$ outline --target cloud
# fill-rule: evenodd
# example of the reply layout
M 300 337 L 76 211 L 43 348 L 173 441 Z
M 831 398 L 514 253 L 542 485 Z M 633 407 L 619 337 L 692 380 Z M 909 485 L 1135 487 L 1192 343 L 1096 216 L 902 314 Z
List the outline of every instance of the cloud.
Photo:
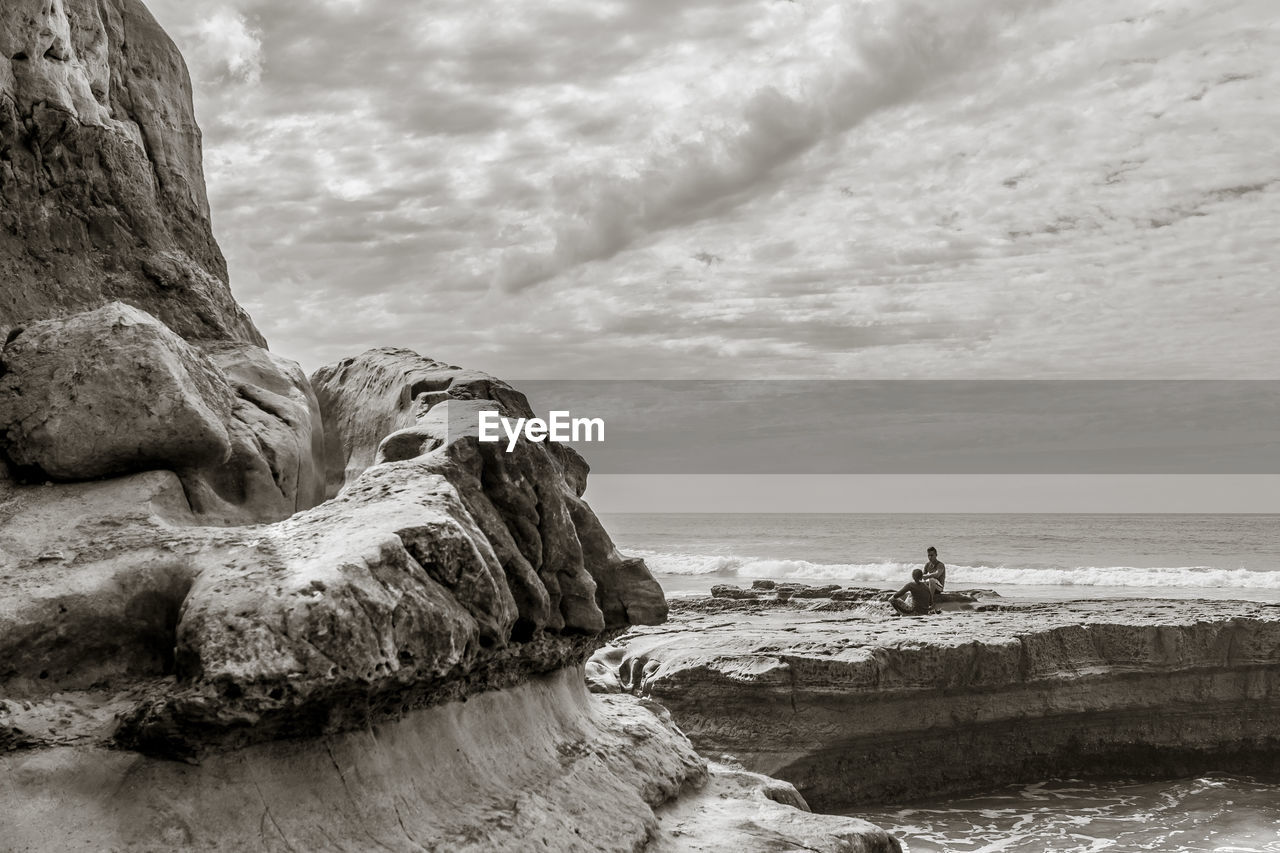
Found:
M 554 4 L 443 0 L 428 5 L 376 0 L 294 5 L 265 0 L 153 0 L 149 4 L 191 61 L 216 234 L 229 260 L 233 288 L 277 349 L 310 367 L 388 342 L 509 376 L 1142 376 L 1275 375 L 1276 260 L 1267 250 L 1280 219 L 1280 183 L 1264 152 L 1280 130 L 1275 111 L 1261 108 L 1279 81 L 1280 35 L 1244 0 L 1203 8 L 1194 0 L 953 0 L 799 0 L 568 0 Z
M 560 173 L 554 180 L 560 190 L 554 248 L 542 254 L 516 249 L 501 260 L 493 281 L 506 293 L 535 285 L 576 264 L 610 257 L 647 234 L 712 216 L 820 142 L 846 132 L 876 110 L 909 97 L 922 86 L 977 55 L 1015 7 L 1004 0 L 962 0 L 942 6 L 914 0 L 897 0 L 837 6 L 835 20 L 803 32 L 818 60 L 793 84 L 768 82 L 736 101 L 732 97 L 701 105 L 699 112 L 714 113 L 708 120 L 685 131 L 672 144 L 656 146 L 629 177 L 611 171 Z M 824 50 L 820 44 L 830 26 L 837 31 L 833 46 Z
M 249 26 L 243 14 L 231 7 L 221 7 L 202 15 L 193 22 L 179 29 L 177 35 L 187 47 L 184 52 L 193 74 L 205 83 L 229 82 L 255 84 L 261 80 L 263 56 L 260 33 Z

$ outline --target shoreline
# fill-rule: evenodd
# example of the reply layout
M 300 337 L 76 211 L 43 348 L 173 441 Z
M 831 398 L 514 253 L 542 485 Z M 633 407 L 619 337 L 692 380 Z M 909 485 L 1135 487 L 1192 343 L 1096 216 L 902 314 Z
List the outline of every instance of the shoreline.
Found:
M 996 591 L 1003 602 L 1023 604 L 1101 600 L 1112 601 L 1131 599 L 1161 599 L 1181 601 L 1209 600 L 1214 601 L 1239 601 L 1249 603 L 1280 604 L 1280 589 L 1251 589 L 1212 587 L 1164 587 L 1011 585 L 969 584 L 959 573 L 949 579 L 948 588 L 960 589 L 978 586 Z M 818 586 L 842 582 L 837 580 L 796 575 L 784 577 L 742 576 L 727 574 L 677 575 L 655 573 L 655 577 L 668 598 L 685 598 L 709 595 L 713 586 L 727 584 L 749 588 L 757 581 L 797 583 Z M 892 591 L 897 588 L 859 581 L 842 583 L 847 585 Z
M 734 756 L 746 769 L 788 780 L 819 810 L 841 810 L 858 805 L 974 793 L 1005 785 L 1076 775 L 1122 778 L 1168 778 L 1208 771 L 1273 775 L 1280 771 L 1280 608 L 1271 604 L 1201 599 L 1124 599 L 1028 603 L 990 598 L 973 610 L 920 619 L 900 619 L 864 603 L 793 597 L 790 601 L 675 596 L 667 625 L 630 631 L 594 660 L 620 673 L 620 686 L 664 704 L 702 754 Z

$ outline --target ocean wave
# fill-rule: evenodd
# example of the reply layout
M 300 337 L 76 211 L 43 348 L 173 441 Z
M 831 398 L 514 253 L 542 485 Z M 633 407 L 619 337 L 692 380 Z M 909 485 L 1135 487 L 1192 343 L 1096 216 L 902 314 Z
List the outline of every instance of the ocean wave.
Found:
M 1161 567 L 1110 566 L 1106 567 L 1031 567 L 949 564 L 948 585 L 954 587 L 1013 585 L 1060 586 L 1280 589 L 1280 571 L 1256 571 L 1245 569 L 1224 569 L 1205 566 Z M 829 564 L 798 560 L 759 558 L 734 555 L 703 555 L 637 551 L 656 574 L 678 576 L 713 576 L 750 579 L 758 578 L 837 582 L 849 585 L 895 586 L 901 583 L 919 563 L 883 562 L 879 563 Z

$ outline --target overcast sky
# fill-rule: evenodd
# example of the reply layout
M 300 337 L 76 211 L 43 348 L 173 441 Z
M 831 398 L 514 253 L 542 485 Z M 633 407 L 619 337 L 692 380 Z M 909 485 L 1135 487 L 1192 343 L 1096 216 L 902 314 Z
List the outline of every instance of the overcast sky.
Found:
M 394 344 L 509 377 L 1280 377 L 1277 235 L 1280 231 L 1280 23 L 1275 0 L 867 0 L 503 0 L 312 0 L 147 0 L 189 59 L 203 128 L 215 231 L 230 262 L 233 288 L 277 351 L 311 368 L 375 345 Z

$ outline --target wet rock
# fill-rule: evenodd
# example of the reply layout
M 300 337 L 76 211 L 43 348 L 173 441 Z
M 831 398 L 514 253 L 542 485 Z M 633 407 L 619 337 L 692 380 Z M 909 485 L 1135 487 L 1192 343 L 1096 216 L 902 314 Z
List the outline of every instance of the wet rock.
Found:
M 712 585 L 710 593 L 713 598 L 731 599 L 738 600 L 756 600 L 761 597 L 761 593 L 756 590 L 750 590 L 744 589 L 735 585 L 724 584 Z

